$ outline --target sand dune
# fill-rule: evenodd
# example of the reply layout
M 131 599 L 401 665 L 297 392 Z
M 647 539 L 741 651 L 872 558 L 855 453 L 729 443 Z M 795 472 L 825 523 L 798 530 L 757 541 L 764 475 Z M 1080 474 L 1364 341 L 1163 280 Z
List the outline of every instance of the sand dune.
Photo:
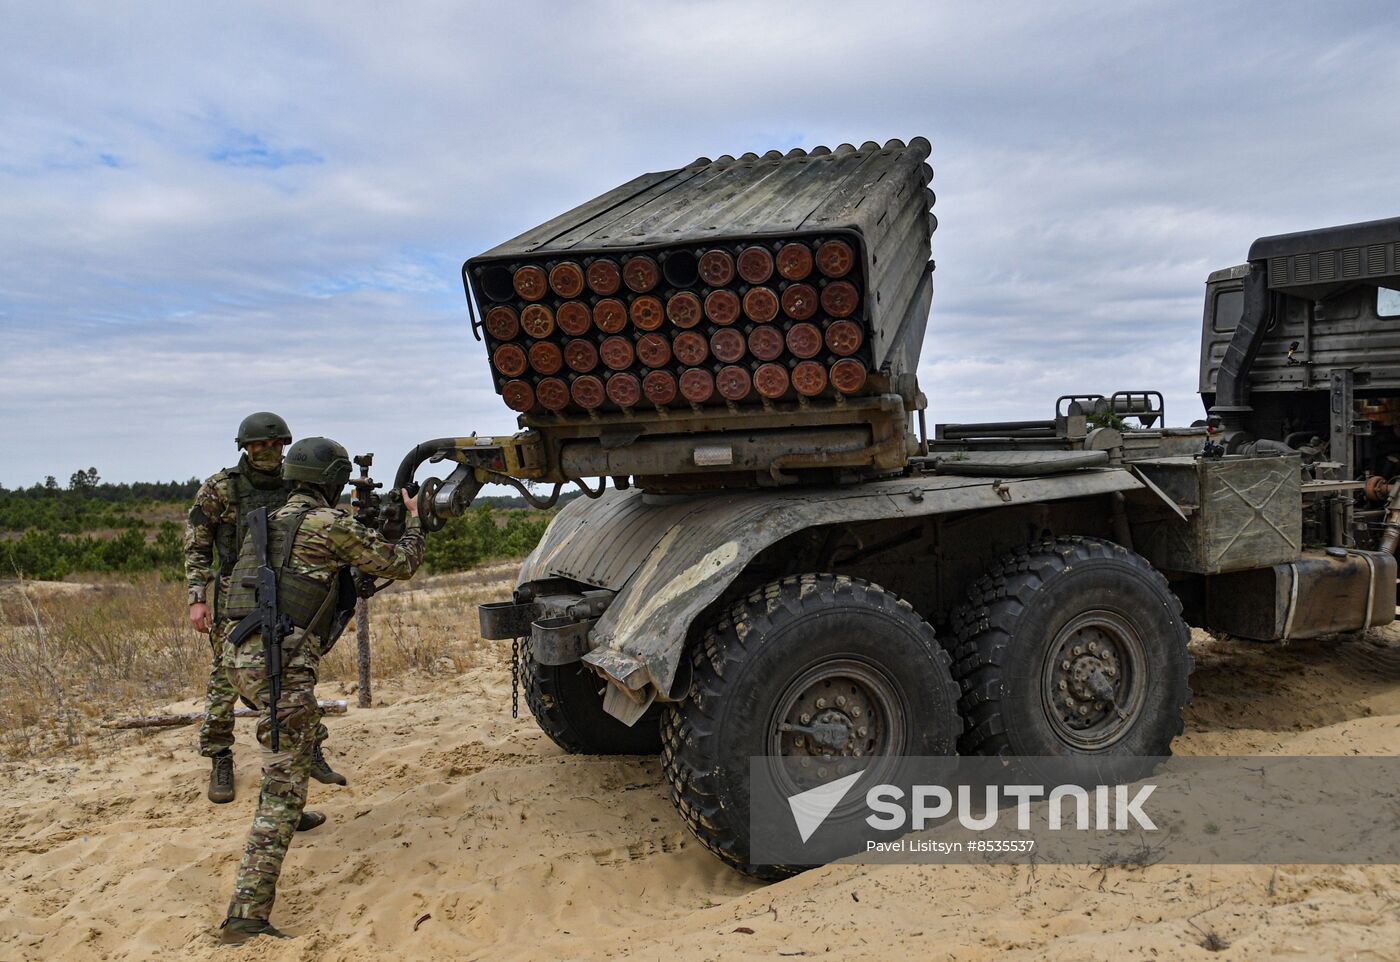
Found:
M 240 724 L 236 803 L 212 807 L 203 797 L 206 768 L 189 729 L 129 736 L 99 759 L 8 766 L 0 819 L 0 959 L 370 959 L 403 958 L 706 960 L 724 957 L 882 959 L 1201 959 L 1208 932 L 1229 943 L 1227 959 L 1400 959 L 1400 868 L 1161 866 L 1099 870 L 1084 867 L 830 866 L 775 885 L 760 886 L 726 869 L 692 840 L 671 808 L 655 760 L 565 757 L 524 717 L 511 721 L 505 667 L 491 665 L 419 686 L 400 683 L 383 690 L 384 706 L 331 719 L 333 753 L 352 780 L 349 789 L 312 785 L 312 805 L 331 816 L 328 826 L 296 839 L 286 864 L 275 921 L 299 938 L 285 943 L 264 939 L 234 952 L 214 943 L 257 788 L 256 757 L 248 723 Z M 1398 630 L 1343 643 L 1266 647 L 1197 636 L 1196 702 L 1178 749 L 1182 754 L 1400 752 L 1400 634 Z

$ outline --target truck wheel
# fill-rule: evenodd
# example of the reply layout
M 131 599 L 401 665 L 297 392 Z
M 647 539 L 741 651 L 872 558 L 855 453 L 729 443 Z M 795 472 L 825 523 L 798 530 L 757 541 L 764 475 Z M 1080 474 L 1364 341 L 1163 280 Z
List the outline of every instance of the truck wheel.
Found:
M 960 707 L 965 727 L 959 748 L 963 754 L 1015 756 L 1166 756 L 1183 728 L 1183 712 L 1191 697 L 1188 679 L 1193 664 L 1187 649 L 1189 634 L 1180 603 L 1163 576 L 1142 557 L 1112 542 L 1084 537 L 1064 537 L 1027 546 L 1001 560 L 971 587 L 968 600 L 951 618 L 956 639 L 953 672 L 962 687 Z
M 773 581 L 733 606 L 691 650 L 692 680 L 686 700 L 670 706 L 662 721 L 662 762 L 674 803 L 693 834 L 722 861 L 747 874 L 764 879 L 786 878 L 807 866 L 751 864 L 749 858 L 749 757 L 765 755 L 810 758 L 815 769 L 826 758 L 888 756 L 891 772 L 901 764 L 896 756 L 953 755 L 960 726 L 947 653 L 942 650 L 930 625 L 907 603 L 875 584 L 845 576 L 809 574 Z M 792 731 L 794 725 L 825 725 L 822 737 Z
M 522 649 L 520 662 L 521 684 L 526 702 L 541 729 L 562 749 L 571 754 L 618 755 L 655 755 L 661 751 L 659 724 L 662 707 L 654 704 L 633 726 L 627 726 L 604 711 L 601 690 L 605 684 L 581 663 L 558 666 L 541 665 L 529 656 L 529 645 Z

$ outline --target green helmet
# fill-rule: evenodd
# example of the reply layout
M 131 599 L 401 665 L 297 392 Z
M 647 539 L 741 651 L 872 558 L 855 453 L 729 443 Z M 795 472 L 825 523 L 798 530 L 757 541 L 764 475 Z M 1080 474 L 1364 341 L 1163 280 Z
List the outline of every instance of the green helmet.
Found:
M 334 440 L 322 437 L 302 438 L 293 444 L 285 454 L 282 470 L 284 479 L 323 486 L 329 492 L 338 492 L 349 480 L 352 470 L 351 462 L 346 449 Z
M 241 448 L 254 441 L 269 441 L 280 440 L 290 445 L 292 439 L 291 433 L 284 419 L 272 412 L 257 412 L 246 417 L 240 424 L 236 438 L 236 445 Z

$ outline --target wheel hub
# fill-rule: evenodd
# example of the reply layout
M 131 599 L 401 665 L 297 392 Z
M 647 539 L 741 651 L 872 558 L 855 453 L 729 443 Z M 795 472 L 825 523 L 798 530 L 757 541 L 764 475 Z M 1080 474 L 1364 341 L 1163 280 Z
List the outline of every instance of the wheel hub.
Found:
M 820 678 L 800 692 L 778 727 L 782 734 L 783 754 L 834 759 L 838 757 L 861 757 L 869 754 L 876 746 L 877 738 L 871 735 L 872 721 L 878 721 L 878 712 L 873 709 L 871 695 L 857 682 L 848 678 Z
M 828 711 L 822 713 L 815 718 L 809 732 L 812 745 L 823 752 L 832 753 L 842 753 L 848 749 L 853 731 L 852 723 L 848 717 L 838 711 Z
M 1142 646 L 1126 621 L 1109 612 L 1090 612 L 1075 619 L 1063 628 L 1050 647 L 1044 696 L 1046 712 L 1063 739 L 1078 749 L 1100 749 L 1119 740 L 1131 724 L 1142 703 L 1141 679 L 1133 670 Z
M 1113 679 L 1118 675 L 1117 660 L 1111 653 L 1105 652 L 1099 655 L 1082 655 L 1071 660 L 1071 667 L 1068 673 L 1068 690 L 1073 698 L 1082 701 L 1101 701 L 1112 705 L 1116 700 L 1116 690 Z
M 901 747 L 896 732 L 902 729 L 902 708 L 888 681 L 868 666 L 853 660 L 840 659 L 812 667 L 791 683 L 775 708 L 768 752 L 796 761 L 789 771 L 794 791 L 812 787 L 829 777 L 849 774 L 873 756 L 897 755 Z

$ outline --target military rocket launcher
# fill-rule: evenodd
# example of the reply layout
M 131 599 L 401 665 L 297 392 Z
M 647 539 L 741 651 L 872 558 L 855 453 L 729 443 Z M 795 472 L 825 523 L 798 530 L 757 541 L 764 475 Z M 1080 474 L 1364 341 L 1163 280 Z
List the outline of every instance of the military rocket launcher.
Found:
M 639 178 L 466 263 L 463 274 L 501 397 L 518 411 L 522 432 L 508 438 L 447 438 L 419 445 L 400 466 L 399 488 L 428 457 L 454 461 L 451 478 L 424 482 L 419 512 L 429 530 L 462 510 L 483 482 L 504 481 L 545 505 L 570 481 L 590 495 L 564 506 L 520 568 L 509 596 L 478 606 L 481 638 L 511 643 L 513 683 L 544 733 L 570 754 L 658 754 L 681 820 L 707 849 L 738 870 L 769 880 L 869 846 L 860 811 L 821 840 L 791 840 L 790 799 L 868 761 L 895 782 L 921 780 L 904 761 L 926 755 L 993 755 L 1014 780 L 1045 783 L 1111 769 L 1123 784 L 1151 774 L 1182 731 L 1190 693 L 1192 626 L 1261 641 L 1322 638 L 1395 621 L 1400 502 L 1400 218 L 1262 238 L 1249 247 L 1248 262 L 1209 275 L 1201 330 L 1200 385 L 1206 420 L 1170 428 L 1160 391 L 1063 394 L 1043 419 L 938 425 L 926 440 L 914 375 L 931 296 L 926 142 L 716 160 Z M 541 500 L 527 481 L 552 482 L 555 493 Z
M 510 438 L 452 439 L 450 458 L 471 466 L 477 481 L 514 479 L 558 484 L 603 476 L 661 491 L 855 480 L 899 472 L 920 447 L 915 425 L 925 405 L 915 374 L 932 297 L 930 145 L 918 137 L 906 145 L 902 141 L 700 159 L 680 169 L 644 174 L 465 262 L 462 275 L 475 336 L 485 342 L 493 388 L 517 415 L 522 432 Z

